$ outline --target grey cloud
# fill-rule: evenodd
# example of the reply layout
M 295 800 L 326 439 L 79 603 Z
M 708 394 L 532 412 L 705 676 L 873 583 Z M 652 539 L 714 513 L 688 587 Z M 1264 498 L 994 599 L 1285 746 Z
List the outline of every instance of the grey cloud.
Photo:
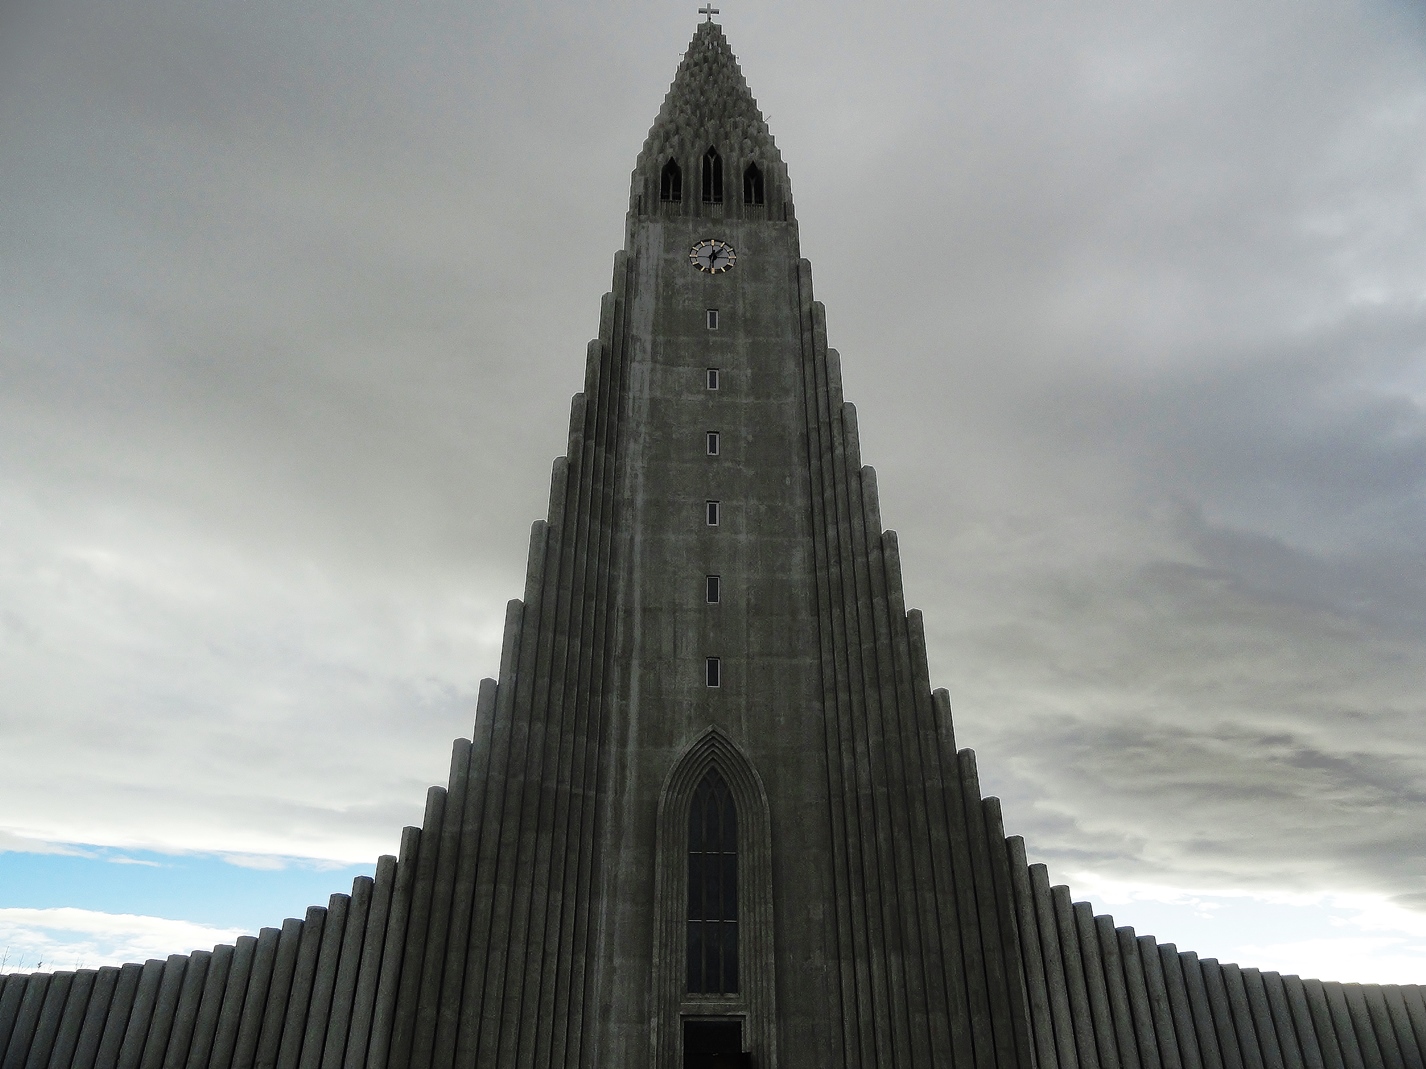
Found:
M 1422 872 L 1425 497 L 1426 71 L 1418 13 L 1395 4 L 1012 4 L 768 6 L 724 11 L 724 24 L 790 166 L 802 230 L 890 525 L 900 530 L 909 599 L 925 609 L 936 681 L 956 697 L 958 734 L 1041 859 L 1190 886 L 1374 889 L 1412 900 Z M 0 332 L 0 807 L 6 827 L 69 839 L 361 858 L 389 848 L 444 771 L 449 737 L 468 731 L 475 681 L 494 671 L 503 599 L 518 595 L 529 519 L 539 515 L 621 229 L 629 169 L 691 29 L 691 10 L 364 4 L 75 3 L 17 5 L 0 47 Z

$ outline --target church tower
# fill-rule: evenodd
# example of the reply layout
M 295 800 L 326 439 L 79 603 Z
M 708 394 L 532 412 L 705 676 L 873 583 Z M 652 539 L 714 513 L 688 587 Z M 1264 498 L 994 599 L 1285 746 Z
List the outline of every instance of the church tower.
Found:
M 997 799 L 981 797 L 973 753 L 956 747 L 946 691 L 931 689 L 920 613 L 905 608 L 895 534 L 881 529 L 874 472 L 861 464 L 856 422 L 800 247 L 787 170 L 720 28 L 711 19 L 698 28 L 634 168 L 625 240 L 571 413 L 567 454 L 555 461 L 547 517 L 533 526 L 523 598 L 509 604 L 498 680 L 483 681 L 471 739 L 455 741 L 448 786 L 430 788 L 422 828 L 406 828 L 397 856 L 305 916 L 213 949 L 115 968 L 0 977 L 0 1069 L 1082 1069 L 1365 1069 L 1422 1067 L 1426 1004 L 1418 987 L 1321 983 L 1206 960 L 1092 914 L 1005 835 Z

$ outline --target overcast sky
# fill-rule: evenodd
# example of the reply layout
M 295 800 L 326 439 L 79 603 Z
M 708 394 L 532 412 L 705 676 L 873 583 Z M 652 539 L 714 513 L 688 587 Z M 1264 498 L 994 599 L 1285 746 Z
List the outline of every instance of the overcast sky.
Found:
M 1053 877 L 1162 938 L 1254 964 L 1361 979 L 1426 979 L 1426 14 L 1405 0 L 812 3 L 726 1 L 720 18 L 789 166 L 803 241 L 880 486 L 885 523 L 901 532 L 908 602 L 926 610 L 934 681 L 952 691 L 959 742 L 977 749 L 984 785 Z M 630 169 L 694 27 L 696 5 L 232 0 L 12 0 L 0 7 L 0 851 L 0 938 L 26 942 L 42 908 L 75 906 L 240 929 L 248 914 L 202 915 L 166 900 L 95 901 L 118 859 L 180 865 L 183 852 L 286 871 L 368 864 L 419 818 L 426 785 L 445 780 L 451 738 L 469 733 L 477 680 L 496 671 L 503 603 L 520 592 L 529 521 L 541 514 L 623 227 Z M 1202 946 L 1191 920 L 1235 912 L 1248 928 L 1301 915 L 1272 939 Z M 90 861 L 80 904 L 71 877 L 38 878 L 46 850 Z M 312 884 L 343 890 L 346 867 Z

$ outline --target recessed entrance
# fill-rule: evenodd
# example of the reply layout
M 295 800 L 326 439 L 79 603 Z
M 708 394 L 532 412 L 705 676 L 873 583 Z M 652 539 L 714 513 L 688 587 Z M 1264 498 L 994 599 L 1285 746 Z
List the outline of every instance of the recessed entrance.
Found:
M 684 1069 L 750 1069 L 752 1063 L 750 1054 L 742 1050 L 742 1020 L 735 1019 L 701 1019 L 685 1020 L 683 1026 Z

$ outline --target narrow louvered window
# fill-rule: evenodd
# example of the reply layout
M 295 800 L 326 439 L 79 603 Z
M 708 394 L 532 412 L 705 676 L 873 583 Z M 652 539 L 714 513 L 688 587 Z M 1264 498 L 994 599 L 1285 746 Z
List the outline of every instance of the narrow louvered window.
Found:
M 662 170 L 660 184 L 660 201 L 673 202 L 681 201 L 682 183 L 681 170 L 674 159 L 670 158 Z
M 710 769 L 695 790 L 689 815 L 687 943 L 687 992 L 694 994 L 732 994 L 738 992 L 738 916 L 737 815 L 731 793 L 717 769 Z
M 764 201 L 764 182 L 762 173 L 755 163 L 750 163 L 744 172 L 743 181 L 743 191 L 744 203 L 748 205 L 762 205 Z
M 702 199 L 709 203 L 723 203 L 723 165 L 721 157 L 715 148 L 710 146 L 702 159 Z

